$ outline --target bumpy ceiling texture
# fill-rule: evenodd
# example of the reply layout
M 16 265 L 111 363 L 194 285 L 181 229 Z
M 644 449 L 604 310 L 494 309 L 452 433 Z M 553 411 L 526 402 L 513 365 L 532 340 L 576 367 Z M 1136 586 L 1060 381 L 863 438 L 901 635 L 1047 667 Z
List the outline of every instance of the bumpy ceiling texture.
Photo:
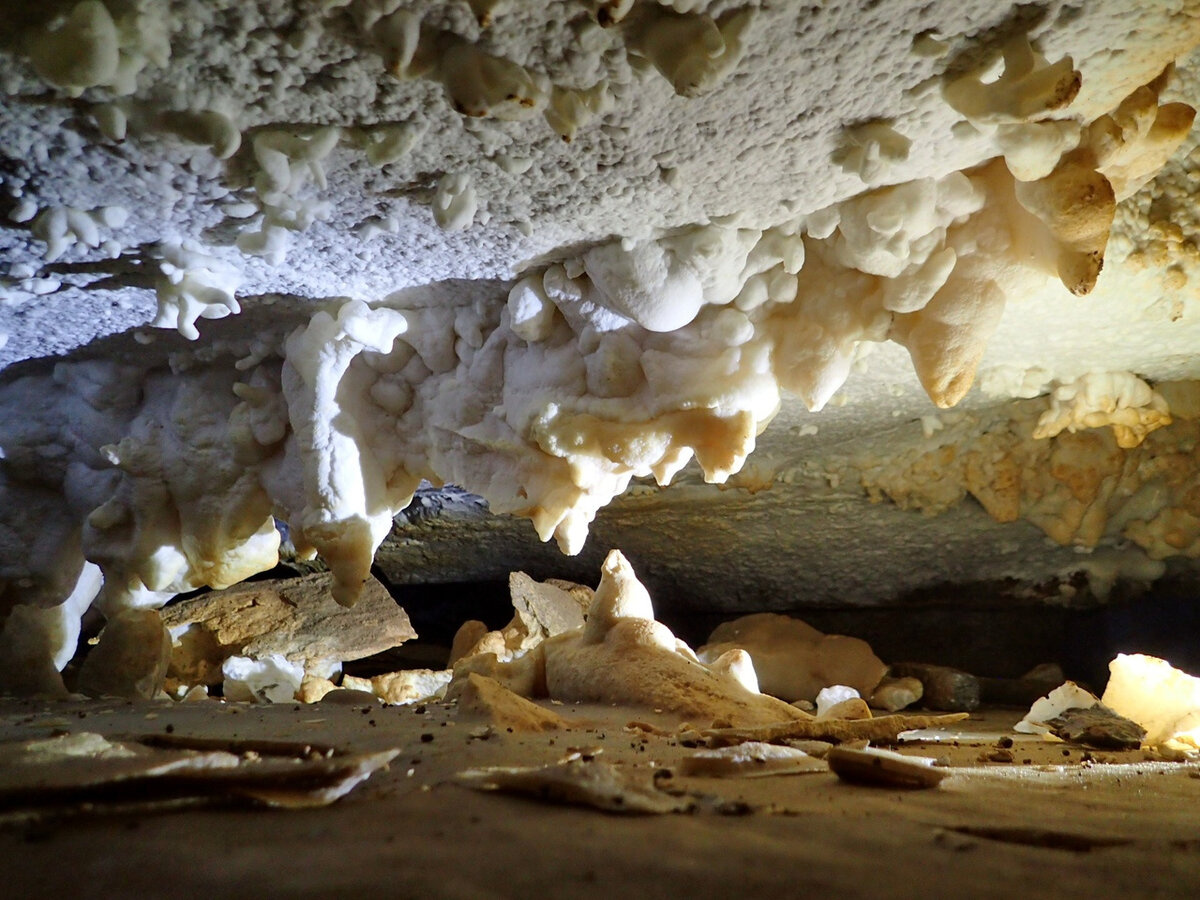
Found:
M 806 575 L 812 596 L 861 602 L 880 587 L 1089 570 L 1099 591 L 1120 574 L 1153 580 L 1174 560 L 1200 557 L 1199 219 L 1190 195 L 1200 177 L 1191 126 L 1200 90 L 1200 4 L 1193 0 L 1030 4 L 595 0 L 348 0 L 17 2 L 0 9 L 0 496 L 0 574 L 7 654 L 65 663 L 86 607 L 158 606 L 180 591 L 229 585 L 277 563 L 281 521 L 298 555 L 318 553 L 336 574 L 338 600 L 353 602 L 382 542 L 422 481 L 463 485 L 571 555 L 619 540 L 698 583 L 723 570 L 743 598 Z M 486 553 L 395 538 L 384 550 L 399 580 L 487 574 Z M 624 494 L 600 539 L 587 537 L 598 511 Z

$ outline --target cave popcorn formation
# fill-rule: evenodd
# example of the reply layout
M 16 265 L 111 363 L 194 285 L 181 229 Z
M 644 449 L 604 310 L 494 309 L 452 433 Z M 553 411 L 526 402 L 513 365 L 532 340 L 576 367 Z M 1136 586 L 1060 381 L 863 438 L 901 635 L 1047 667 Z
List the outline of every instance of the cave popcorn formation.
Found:
M 576 55 L 523 45 L 517 11 L 484 3 L 471 18 L 419 4 L 331 3 L 285 24 L 279 3 L 255 6 L 294 60 L 313 52 L 323 29 L 369 46 L 380 90 L 403 90 L 404 120 L 276 121 L 264 116 L 260 98 L 219 96 L 219 77 L 184 103 L 166 82 L 173 65 L 195 65 L 182 35 L 153 4 L 86 1 L 42 13 L 20 4 L 10 83 L 77 100 L 109 143 L 190 148 L 185 167 L 208 197 L 179 234 L 145 240 L 145 222 L 92 183 L 80 199 L 39 197 L 31 179 L 11 179 L 9 217 L 42 259 L 15 263 L 1 286 L 13 305 L 61 290 L 57 260 L 131 257 L 157 304 L 148 325 L 176 329 L 195 346 L 162 351 L 151 330 L 137 331 L 144 353 L 61 361 L 11 377 L 0 394 L 4 505 L 0 560 L 8 617 L 9 659 L 40 654 L 61 670 L 82 609 L 95 598 L 108 616 L 128 607 L 157 607 L 182 590 L 230 585 L 277 562 L 281 520 L 299 554 L 320 553 L 336 576 L 336 599 L 352 604 L 393 518 L 423 479 L 461 485 L 486 497 L 493 511 L 522 515 L 569 554 L 580 551 L 597 511 L 642 476 L 666 485 L 693 459 L 708 482 L 722 483 L 737 473 L 788 396 L 817 412 L 833 400 L 870 344 L 903 345 L 921 386 L 939 409 L 966 398 L 1007 309 L 1030 298 L 1090 294 L 1112 249 L 1124 261 L 1157 252 L 1186 279 L 1187 240 L 1144 241 L 1138 228 L 1155 175 L 1189 135 L 1196 84 L 1189 68 L 1173 76 L 1171 63 L 1200 39 L 1195 10 L 1164 13 L 1149 28 L 1171 36 L 1117 78 L 1088 30 L 1014 34 L 978 48 L 964 28 L 957 58 L 911 98 L 910 118 L 838 124 L 843 134 L 824 162 L 844 175 L 834 189 L 780 203 L 760 186 L 745 205 L 697 172 L 693 194 L 642 221 L 595 198 L 596 224 L 580 230 L 540 194 L 521 207 L 519 185 L 545 175 L 546 142 L 582 147 L 593 132 L 630 141 L 642 85 L 673 110 L 719 97 L 740 105 L 738 73 L 776 71 L 768 33 L 789 11 L 718 4 L 552 4 L 546 15 Z M 948 488 L 951 503 L 969 490 L 999 522 L 1028 517 L 1059 542 L 1094 546 L 1111 522 L 1155 559 L 1200 553 L 1200 511 L 1190 508 L 1190 472 L 1130 473 L 1129 457 L 1095 445 L 1091 429 L 1111 426 L 1117 447 L 1132 451 L 1173 420 L 1168 395 L 1131 372 L 1063 369 L 1037 387 L 1058 383 L 1018 446 L 982 447 Z M 253 334 L 207 339 L 199 321 L 238 315 L 275 270 L 304 297 L 323 284 L 297 245 L 344 222 L 329 185 L 355 165 L 402 166 L 426 152 L 403 192 L 413 203 L 362 221 L 357 236 L 401 237 L 419 213 L 446 242 L 504 219 L 527 237 L 525 263 L 484 261 L 469 288 L 456 288 L 445 251 L 397 265 L 394 293 L 369 301 L 326 290 L 309 306 L 284 305 Z M 1140 489 L 1157 491 L 1159 508 L 1118 511 L 1113 488 L 1073 484 L 1068 497 L 1015 480 L 1009 470 L 1042 447 L 1104 456 Z M 903 504 L 924 482 L 894 461 L 864 473 L 863 485 Z M 944 123 L 953 152 L 943 164 L 920 160 L 912 147 L 920 117 Z M 678 146 L 653 164 L 656 192 L 679 184 L 685 160 Z M 924 28 L 905 54 L 941 53 Z M 462 134 L 471 136 L 491 168 L 462 156 Z M 304 95 L 275 80 L 271 96 Z

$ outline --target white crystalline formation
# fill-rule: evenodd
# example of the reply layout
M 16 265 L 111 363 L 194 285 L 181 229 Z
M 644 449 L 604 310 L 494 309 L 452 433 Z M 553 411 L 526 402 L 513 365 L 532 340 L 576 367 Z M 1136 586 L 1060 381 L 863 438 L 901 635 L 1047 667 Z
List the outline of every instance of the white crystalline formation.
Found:
M 1001 155 L 976 168 L 879 188 L 816 212 L 771 218 L 733 217 L 576 248 L 525 270 L 503 303 L 443 302 L 403 291 L 374 306 L 352 299 L 316 312 L 307 324 L 266 336 L 249 356 L 215 345 L 186 363 L 69 362 L 14 380 L 0 393 L 3 507 L 0 580 L 20 588 L 22 601 L 52 608 L 69 596 L 87 560 L 104 570 L 104 609 L 160 604 L 179 590 L 231 584 L 276 562 L 280 518 L 300 552 L 320 552 L 338 578 L 337 599 L 353 602 L 379 543 L 421 479 L 456 483 L 485 495 L 494 510 L 529 516 L 541 538 L 578 553 L 595 512 L 640 476 L 667 483 L 693 458 L 709 482 L 723 482 L 740 469 L 787 392 L 817 411 L 841 388 L 863 343 L 894 341 L 906 347 L 921 384 L 938 407 L 952 406 L 964 397 L 1009 297 L 1056 276 L 1073 293 L 1090 291 L 1099 272 L 1116 203 L 1149 177 L 1186 134 L 1191 108 L 1160 101 L 1164 78 L 1140 88 L 1110 114 L 1085 123 L 1069 116 L 1081 77 L 1068 56 L 1049 63 L 1022 37 L 1005 48 L 999 78 L 970 73 L 945 85 L 944 97 Z M 609 107 L 602 79 L 566 89 L 384 4 L 354 4 L 353 16 L 387 54 L 393 76 L 433 78 L 459 115 L 518 123 L 540 111 L 563 138 Z M 237 234 L 237 249 L 280 266 L 291 238 L 328 211 L 313 195 L 325 186 L 324 163 L 343 137 L 342 127 L 310 125 L 249 130 L 253 205 L 237 213 L 262 216 Z M 749 7 L 712 18 L 684 3 L 669 9 L 608 4 L 609 19 L 630 18 L 622 39 L 684 98 L 714 92 L 737 68 L 761 14 Z M 87 0 L 53 23 L 28 53 L 44 80 L 73 94 L 99 87 L 116 93 L 148 63 L 165 59 L 143 3 L 119 23 L 104 3 Z M 196 338 L 196 320 L 238 313 L 238 272 L 194 244 L 170 241 L 159 245 L 158 323 Z M 469 174 L 442 171 L 433 194 L 433 218 L 448 231 L 474 223 L 480 202 Z M 213 112 L 159 122 L 222 158 L 236 153 L 243 139 L 232 118 Z M 96 222 L 77 210 L 55 208 L 33 224 L 51 260 L 75 243 L 98 245 Z M 909 149 L 898 133 L 881 125 L 851 134 L 866 156 L 852 164 L 874 178 L 874 156 L 902 159 Z M 1148 431 L 1159 405 L 1132 395 L 1107 414 L 1112 424 Z M 1086 386 L 1068 398 L 1047 430 L 1095 425 Z M 373 163 L 395 160 L 412 148 L 415 130 L 367 139 Z M 75 67 L 54 62 L 64 41 L 83 47 Z

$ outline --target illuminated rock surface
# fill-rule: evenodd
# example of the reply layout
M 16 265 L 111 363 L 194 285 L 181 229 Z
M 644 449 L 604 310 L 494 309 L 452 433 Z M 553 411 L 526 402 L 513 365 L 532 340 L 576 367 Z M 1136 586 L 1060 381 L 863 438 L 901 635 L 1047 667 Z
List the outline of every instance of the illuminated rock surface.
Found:
M 334 598 L 352 605 L 393 522 L 424 480 L 461 485 L 591 567 L 620 543 L 650 580 L 662 576 L 708 609 L 789 608 L 819 599 L 866 604 L 939 583 L 1012 579 L 1032 584 L 1085 572 L 1097 597 L 1123 578 L 1146 583 L 1200 555 L 1196 473 L 1197 219 L 1192 202 L 1200 15 L 1191 3 L 1161 3 L 1129 4 L 909 7 L 555 2 L 547 5 L 345 2 L 85 3 L 9 3 L 1 14 L 1 358 L 0 581 L 12 652 L 65 664 L 82 609 L 68 603 L 90 561 L 104 572 L 98 609 L 153 608 L 194 587 L 226 587 L 276 564 L 282 522 L 298 555 L 320 554 L 335 576 Z M 459 580 L 494 565 L 505 574 L 528 561 L 451 535 L 433 546 L 401 534 L 378 558 L 393 581 Z M 597 512 L 621 496 L 610 526 Z

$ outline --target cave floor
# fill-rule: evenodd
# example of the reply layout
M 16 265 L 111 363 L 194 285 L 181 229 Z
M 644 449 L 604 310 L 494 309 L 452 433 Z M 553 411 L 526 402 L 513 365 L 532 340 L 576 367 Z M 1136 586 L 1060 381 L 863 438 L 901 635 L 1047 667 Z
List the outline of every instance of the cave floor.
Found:
M 577 748 L 649 772 L 670 767 L 690 751 L 668 736 L 626 730 L 631 720 L 671 726 L 663 716 L 628 709 L 559 705 L 554 710 L 582 724 L 567 731 L 488 736 L 447 706 L 397 707 L 339 703 L 261 706 L 204 701 L 194 703 L 0 700 L 0 742 L 88 731 L 114 738 L 159 734 L 327 743 L 348 751 L 401 750 L 391 765 L 327 808 L 288 810 L 224 805 L 156 810 L 73 805 L 0 811 L 0 848 L 6 897 L 386 896 L 390 897 L 643 896 L 798 896 L 820 891 L 831 896 L 1141 897 L 1200 896 L 1200 765 L 1148 761 L 1142 753 L 1093 751 L 1009 732 L 1019 711 L 984 710 L 950 731 L 913 733 L 900 750 L 942 758 L 956 770 L 934 790 L 907 790 L 846 784 L 830 773 L 750 778 L 672 778 L 671 784 L 702 800 L 691 813 L 643 816 L 613 814 L 468 789 L 450 782 L 456 772 L 475 766 L 551 763 Z M 984 762 L 1006 736 L 1013 737 L 1013 762 Z

